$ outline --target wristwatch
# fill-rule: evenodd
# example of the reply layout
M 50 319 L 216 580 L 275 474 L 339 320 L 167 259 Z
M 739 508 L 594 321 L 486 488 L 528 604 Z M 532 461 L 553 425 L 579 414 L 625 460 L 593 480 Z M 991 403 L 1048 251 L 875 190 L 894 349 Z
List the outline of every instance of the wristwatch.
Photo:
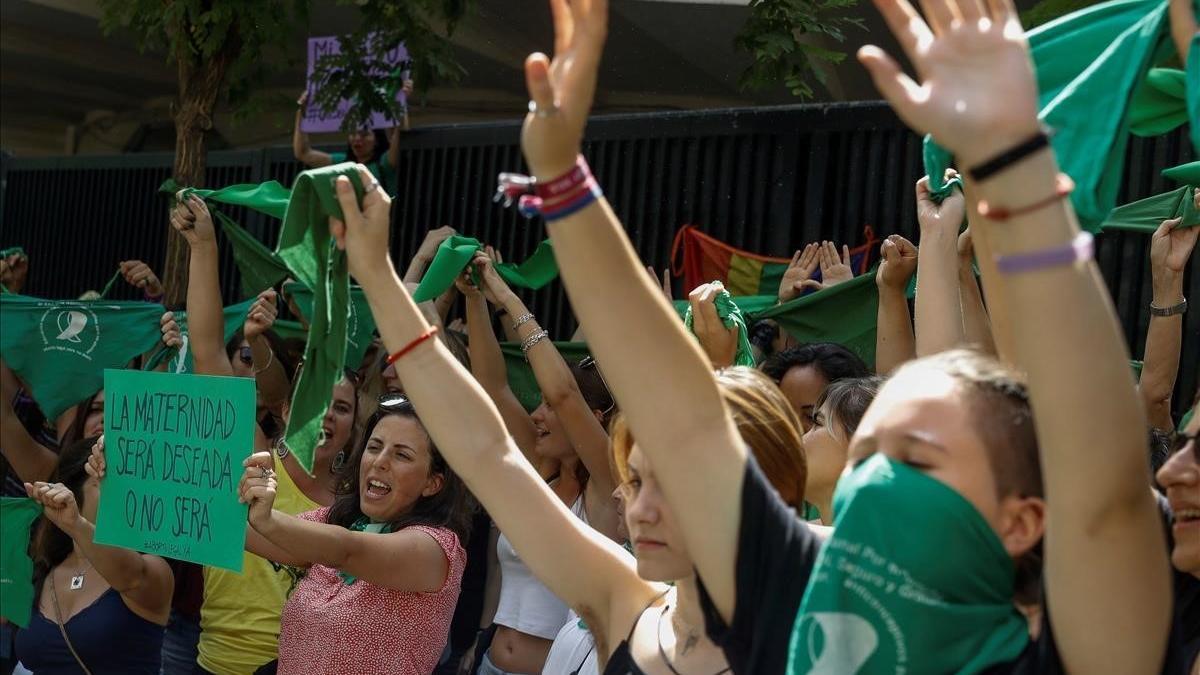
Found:
M 1187 311 L 1187 301 L 1185 297 L 1180 303 L 1169 307 L 1163 308 L 1156 307 L 1151 301 L 1150 308 L 1150 312 L 1151 316 L 1162 317 L 1168 317 L 1181 314 Z

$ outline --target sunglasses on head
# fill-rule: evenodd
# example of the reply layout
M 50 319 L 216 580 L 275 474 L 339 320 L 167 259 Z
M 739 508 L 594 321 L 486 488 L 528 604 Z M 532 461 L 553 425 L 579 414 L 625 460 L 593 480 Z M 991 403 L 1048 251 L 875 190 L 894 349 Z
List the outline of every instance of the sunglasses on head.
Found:
M 610 406 L 602 412 L 602 416 L 607 416 L 616 408 L 616 401 L 609 386 L 606 381 L 593 356 L 589 355 L 579 361 L 579 367 L 584 370 L 594 370 L 599 378 L 607 393 L 611 402 Z
M 1190 444 L 1194 461 L 1200 465 L 1200 441 L 1197 440 L 1200 435 L 1200 433 L 1194 433 L 1190 435 L 1181 432 L 1175 434 L 1169 445 L 1169 456 L 1173 456 L 1182 451 Z

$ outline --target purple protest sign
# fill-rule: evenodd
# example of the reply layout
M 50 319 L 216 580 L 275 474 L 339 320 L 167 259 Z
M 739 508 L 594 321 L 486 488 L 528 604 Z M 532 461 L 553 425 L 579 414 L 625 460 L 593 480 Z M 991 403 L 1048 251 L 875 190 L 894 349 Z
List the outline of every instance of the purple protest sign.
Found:
M 338 132 L 350 104 L 347 99 L 343 99 L 335 112 L 329 115 L 323 115 L 315 102 L 316 94 L 313 82 L 316 64 L 322 56 L 340 53 L 340 45 L 337 35 L 309 38 L 307 49 L 307 67 L 308 101 L 301 123 L 301 130 L 307 133 L 319 133 Z M 395 66 L 408 60 L 409 56 L 406 47 L 402 44 L 387 53 L 385 60 L 390 66 Z M 370 123 L 373 129 L 394 127 L 396 123 L 383 113 L 376 112 L 371 116 Z M 406 97 L 403 91 L 397 91 L 396 100 L 402 107 L 406 105 Z

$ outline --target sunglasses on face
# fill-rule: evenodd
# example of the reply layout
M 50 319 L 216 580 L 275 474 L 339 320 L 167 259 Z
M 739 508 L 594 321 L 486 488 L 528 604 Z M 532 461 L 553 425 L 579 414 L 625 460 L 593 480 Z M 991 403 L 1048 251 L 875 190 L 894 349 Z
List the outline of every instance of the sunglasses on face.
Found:
M 1194 433 L 1190 435 L 1181 432 L 1174 435 L 1173 439 L 1168 447 L 1168 456 L 1173 456 L 1182 451 L 1190 445 L 1194 461 L 1200 465 L 1200 441 L 1197 440 L 1200 435 L 1200 433 Z

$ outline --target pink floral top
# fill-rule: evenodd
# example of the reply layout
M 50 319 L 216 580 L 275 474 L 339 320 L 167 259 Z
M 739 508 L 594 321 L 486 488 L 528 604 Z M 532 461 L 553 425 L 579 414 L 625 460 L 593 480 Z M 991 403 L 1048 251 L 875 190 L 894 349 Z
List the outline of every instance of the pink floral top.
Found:
M 434 670 L 444 649 L 460 589 L 467 556 L 456 535 L 449 529 L 413 525 L 406 529 L 424 532 L 441 546 L 449 563 L 449 570 L 442 588 L 432 593 L 404 592 L 385 588 L 359 580 L 347 586 L 336 569 L 319 565 L 310 568 L 282 610 L 278 671 L 282 675 L 306 674 L 355 675 L 362 673 L 386 673 L 402 675 L 426 675 Z M 301 519 L 326 523 L 327 507 L 299 515 Z

